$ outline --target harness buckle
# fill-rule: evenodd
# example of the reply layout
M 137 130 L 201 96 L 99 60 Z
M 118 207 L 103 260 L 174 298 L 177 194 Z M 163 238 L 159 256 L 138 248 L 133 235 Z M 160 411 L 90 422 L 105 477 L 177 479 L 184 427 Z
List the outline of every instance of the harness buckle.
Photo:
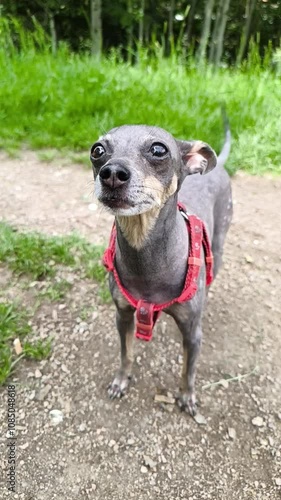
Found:
M 147 302 L 140 299 L 137 304 L 136 313 L 136 326 L 135 337 L 149 342 L 152 338 L 153 329 L 154 325 L 154 311 L 153 304 Z

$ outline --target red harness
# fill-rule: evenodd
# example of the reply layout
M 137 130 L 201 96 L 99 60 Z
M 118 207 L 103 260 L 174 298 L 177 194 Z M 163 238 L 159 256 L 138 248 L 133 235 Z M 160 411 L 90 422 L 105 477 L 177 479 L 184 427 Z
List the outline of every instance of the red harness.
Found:
M 121 292 L 125 298 L 136 310 L 136 329 L 135 336 L 146 341 L 150 341 L 152 337 L 153 328 L 162 311 L 175 303 L 182 303 L 191 300 L 197 291 L 197 282 L 202 262 L 200 257 L 202 244 L 204 249 L 206 270 L 206 286 L 210 285 L 213 279 L 213 257 L 209 240 L 205 226 L 202 220 L 194 215 L 188 215 L 183 204 L 178 203 L 178 208 L 185 219 L 190 240 L 187 271 L 183 290 L 180 296 L 161 304 L 156 304 L 141 300 L 136 300 L 122 284 L 114 263 L 116 251 L 116 227 L 114 222 L 112 229 L 109 246 L 104 252 L 103 263 L 107 270 L 113 273 L 116 282 Z

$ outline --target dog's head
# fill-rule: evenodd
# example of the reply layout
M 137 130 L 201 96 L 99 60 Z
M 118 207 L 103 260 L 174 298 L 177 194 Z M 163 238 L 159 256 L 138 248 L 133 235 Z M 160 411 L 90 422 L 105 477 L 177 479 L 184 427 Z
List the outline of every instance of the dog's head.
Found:
M 93 167 L 95 182 L 95 192 L 99 201 L 116 215 L 130 216 L 144 213 L 154 208 L 161 208 L 170 196 L 176 193 L 186 175 L 198 173 L 205 174 L 216 166 L 216 154 L 209 145 L 200 141 L 178 141 L 162 128 L 139 125 L 129 126 L 125 125 L 111 130 L 94 144 L 91 149 L 91 160 Z

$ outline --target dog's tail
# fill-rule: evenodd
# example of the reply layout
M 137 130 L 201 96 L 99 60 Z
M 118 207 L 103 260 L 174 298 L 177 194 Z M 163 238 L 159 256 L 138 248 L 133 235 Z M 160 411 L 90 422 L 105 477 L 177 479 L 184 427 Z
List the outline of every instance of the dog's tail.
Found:
M 225 107 L 225 105 L 222 105 L 221 109 L 225 134 L 225 139 L 224 144 L 221 151 L 218 156 L 217 164 L 223 166 L 226 162 L 230 153 L 231 145 L 231 135 L 229 122 Z

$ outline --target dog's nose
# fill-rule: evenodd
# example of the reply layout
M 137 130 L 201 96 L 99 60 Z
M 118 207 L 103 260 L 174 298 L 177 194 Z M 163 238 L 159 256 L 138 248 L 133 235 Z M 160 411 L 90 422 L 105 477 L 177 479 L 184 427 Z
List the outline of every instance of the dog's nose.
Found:
M 120 165 L 115 164 L 109 164 L 102 167 L 99 173 L 99 176 L 103 185 L 107 186 L 113 189 L 119 187 L 123 185 L 129 181 L 131 175 L 128 169 Z

